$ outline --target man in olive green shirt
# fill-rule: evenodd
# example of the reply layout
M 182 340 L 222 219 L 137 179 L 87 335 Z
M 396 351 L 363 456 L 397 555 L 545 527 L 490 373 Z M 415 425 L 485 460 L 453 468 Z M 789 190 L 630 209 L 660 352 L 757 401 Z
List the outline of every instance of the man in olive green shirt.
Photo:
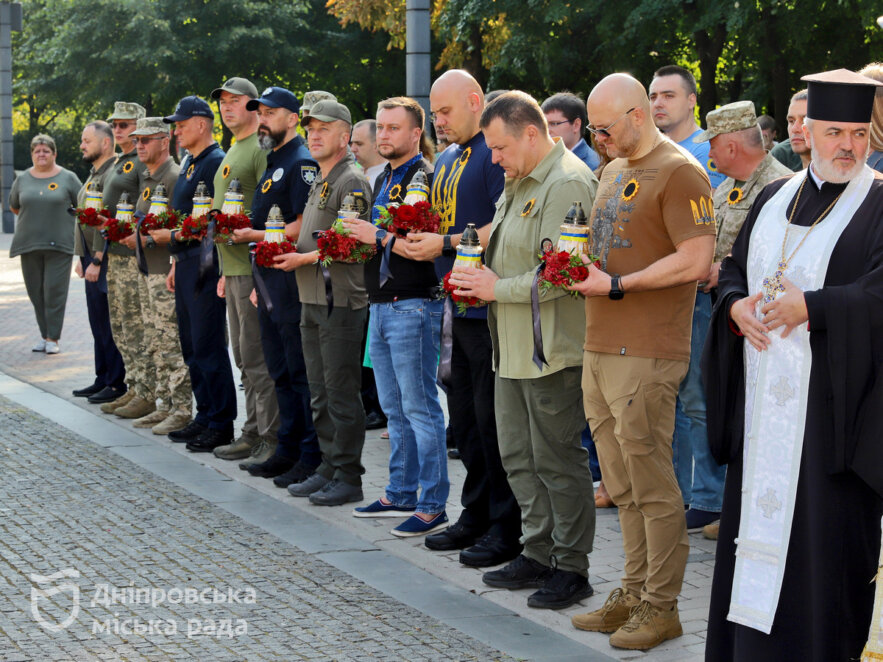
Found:
M 241 232 L 234 245 L 218 244 L 221 275 L 218 285 L 218 296 L 225 298 L 229 322 L 230 339 L 234 360 L 240 372 L 245 396 L 246 419 L 240 436 L 231 444 L 216 448 L 213 452 L 219 458 L 231 460 L 254 456 L 244 464 L 261 463 L 270 457 L 279 425 L 279 412 L 274 383 L 268 372 L 261 345 L 258 312 L 248 299 L 254 287 L 248 245 L 249 235 Z M 261 149 L 258 140 L 259 120 L 255 111 L 246 109 L 247 102 L 259 96 L 256 88 L 248 79 L 233 77 L 211 92 L 211 97 L 217 100 L 222 120 L 236 138 L 215 174 L 213 209 L 222 209 L 226 192 L 234 178 L 240 182 L 246 212 L 250 211 L 253 197 L 257 184 L 267 167 L 267 152 Z
M 110 322 L 107 289 L 107 260 L 104 255 L 104 239 L 96 227 L 85 226 L 78 223 L 74 247 L 76 255 L 81 258 L 76 263 L 76 274 L 85 280 L 87 312 L 93 337 L 95 379 L 90 386 L 72 391 L 75 397 L 90 397 L 106 389 L 111 389 L 107 395 L 113 397 L 125 391 L 125 370 L 122 357 L 114 342 Z M 103 197 L 105 183 L 114 163 L 114 139 L 110 125 L 102 121 L 94 121 L 84 127 L 81 138 L 81 147 L 84 161 L 92 164 L 89 176 L 78 194 L 77 203 L 78 208 L 85 208 L 86 192 L 94 183 Z
M 134 251 L 118 243 L 110 243 L 108 247 L 107 268 L 108 301 L 112 334 L 125 366 L 128 389 L 105 389 L 89 397 L 89 403 L 101 403 L 101 410 L 106 413 L 112 413 L 125 406 L 134 398 L 144 371 L 145 358 L 139 349 L 143 340 L 143 331 L 140 321 L 140 306 L 137 296 L 138 271 L 134 259 Z M 143 166 L 137 156 L 134 143 L 129 136 L 135 130 L 137 119 L 145 117 L 145 109 L 137 103 L 117 101 L 114 106 L 114 111 L 107 120 L 111 125 L 114 140 L 121 153 L 116 156 L 104 183 L 103 206 L 108 209 L 110 217 L 116 217 L 118 204 L 124 192 L 133 206 L 141 189 L 140 180 Z M 142 383 L 139 390 L 145 390 Z
M 514 589 L 533 587 L 540 589 L 527 598 L 531 607 L 561 609 L 593 594 L 588 579 L 588 555 L 592 547 L 595 524 L 592 478 L 580 436 L 585 424 L 581 403 L 582 346 L 585 328 L 584 303 L 561 290 L 539 293 L 539 316 L 546 364 L 536 365 L 531 298 L 532 285 L 543 247 L 556 245 L 566 213 L 575 200 L 590 210 L 598 182 L 587 166 L 558 140 L 551 139 L 545 117 L 536 101 L 524 92 L 507 92 L 496 99 L 483 110 L 480 125 L 494 159 L 506 172 L 505 191 L 498 201 L 485 258 L 487 266 L 479 270 L 455 268 L 451 281 L 464 294 L 491 302 L 487 318 L 494 347 L 496 421 L 502 461 L 522 513 L 524 553 L 502 569 L 484 574 L 483 581 L 490 586 Z

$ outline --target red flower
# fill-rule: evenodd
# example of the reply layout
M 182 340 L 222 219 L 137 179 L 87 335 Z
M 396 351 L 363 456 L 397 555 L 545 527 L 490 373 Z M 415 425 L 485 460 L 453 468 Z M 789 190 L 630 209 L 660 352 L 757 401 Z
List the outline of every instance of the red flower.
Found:
M 133 234 L 135 227 L 133 223 L 121 221 L 114 218 L 109 218 L 102 231 L 102 235 L 110 241 L 118 243 L 123 239 Z
M 215 218 L 216 223 L 215 230 L 215 241 L 220 243 L 228 241 L 233 238 L 234 230 L 239 229 L 251 228 L 251 223 L 248 217 L 244 214 L 232 214 L 216 213 Z
M 106 209 L 97 210 L 93 208 L 77 208 L 76 213 L 77 219 L 82 225 L 92 227 L 98 227 L 103 225 L 103 221 L 98 216 L 102 216 L 106 218 L 110 217 L 110 212 Z
M 296 246 L 287 240 L 280 243 L 274 242 L 261 241 L 256 244 L 255 251 L 255 261 L 258 266 L 270 268 L 275 267 L 274 257 L 280 255 L 297 252 Z
M 141 234 L 147 236 L 151 230 L 169 229 L 169 230 L 177 228 L 179 223 L 179 218 L 177 212 L 170 210 L 159 214 L 147 214 L 141 222 Z
M 376 253 L 375 245 L 361 243 L 346 230 L 343 225 L 335 221 L 331 228 L 320 233 L 317 238 L 317 246 L 319 254 L 319 260 L 326 268 L 333 262 L 356 263 L 368 262 Z
M 181 231 L 180 235 L 182 239 L 189 240 L 202 240 L 206 235 L 209 219 L 206 214 L 195 219 L 190 214 L 182 221 Z
M 565 289 L 570 285 L 587 280 L 589 273 L 588 268 L 583 263 L 579 255 L 575 255 L 565 251 L 555 251 L 550 249 L 539 255 L 544 268 L 538 273 L 538 282 L 541 290 L 545 292 L 554 288 L 566 290 L 570 295 L 577 297 L 579 293 Z M 592 261 L 598 266 L 597 257 L 589 256 Z
M 400 236 L 404 236 L 411 232 L 422 232 L 437 233 L 440 225 L 440 216 L 433 211 L 429 203 L 421 200 L 413 205 L 403 204 L 380 209 L 380 223 L 385 229 L 393 231 Z
M 451 272 L 449 272 L 443 277 L 442 284 L 442 288 L 446 296 L 450 297 L 460 314 L 465 314 L 468 308 L 486 305 L 487 303 L 477 297 L 459 295 L 454 293 L 456 287 L 450 283 Z

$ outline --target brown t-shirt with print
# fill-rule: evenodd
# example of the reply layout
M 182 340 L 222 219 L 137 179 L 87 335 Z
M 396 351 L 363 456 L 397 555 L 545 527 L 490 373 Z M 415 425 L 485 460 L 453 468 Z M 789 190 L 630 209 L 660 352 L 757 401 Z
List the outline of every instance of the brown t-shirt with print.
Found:
M 591 214 L 592 238 L 592 253 L 599 257 L 603 270 L 612 275 L 625 275 L 639 271 L 674 252 L 677 244 L 694 236 L 716 235 L 709 180 L 705 172 L 686 151 L 666 138 L 647 154 L 636 160 L 616 159 L 604 168 Z M 615 301 L 601 295 L 586 299 L 586 351 L 689 361 L 691 326 L 697 284 L 693 282 L 661 290 L 626 293 L 623 299 Z

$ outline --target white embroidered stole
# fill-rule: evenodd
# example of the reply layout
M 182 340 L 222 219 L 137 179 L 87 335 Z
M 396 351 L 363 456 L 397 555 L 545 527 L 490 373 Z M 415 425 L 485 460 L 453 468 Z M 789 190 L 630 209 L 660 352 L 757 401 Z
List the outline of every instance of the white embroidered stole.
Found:
M 803 324 L 793 330 L 787 338 L 781 338 L 782 327 L 770 333 L 770 346 L 760 353 L 748 342 L 744 343 L 746 389 L 744 463 L 741 518 L 737 542 L 735 569 L 728 620 L 770 634 L 775 615 L 783 579 L 793 517 L 804 434 L 811 359 L 808 325 Z M 785 251 L 787 258 L 805 236 L 805 242 L 789 263 L 784 275 L 804 292 L 823 288 L 830 257 L 836 242 L 870 189 L 874 173 L 866 167 L 848 185 L 830 213 L 812 231 L 807 227 L 791 226 Z M 748 293 L 761 292 L 764 278 L 774 275 L 781 257 L 781 247 L 788 225 L 787 206 L 809 173 L 804 171 L 791 179 L 764 205 L 752 230 L 747 265 Z M 760 303 L 756 312 L 760 319 Z

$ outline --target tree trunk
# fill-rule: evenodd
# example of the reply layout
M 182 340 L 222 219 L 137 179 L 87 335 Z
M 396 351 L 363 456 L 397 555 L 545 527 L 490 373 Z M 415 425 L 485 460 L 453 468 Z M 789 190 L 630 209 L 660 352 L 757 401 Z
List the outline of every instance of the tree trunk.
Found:
M 785 53 L 782 49 L 776 46 L 780 43 L 777 35 L 778 29 L 778 17 L 770 12 L 768 8 L 763 8 L 761 12 L 761 22 L 764 27 L 762 35 L 763 43 L 763 51 L 769 55 L 769 59 L 761 59 L 758 63 L 761 76 L 763 74 L 764 64 L 769 62 L 769 77 L 773 94 L 773 116 L 776 122 L 777 135 L 783 140 L 788 137 L 787 128 L 787 113 L 792 93 L 788 80 L 788 64 Z
M 700 76 L 698 104 L 702 126 L 706 125 L 703 117 L 710 111 L 715 109 L 718 104 L 718 98 L 716 82 L 716 74 L 718 62 L 723 50 L 726 36 L 726 25 L 722 23 L 714 27 L 711 33 L 702 30 L 694 32 L 694 38 L 699 59 Z

